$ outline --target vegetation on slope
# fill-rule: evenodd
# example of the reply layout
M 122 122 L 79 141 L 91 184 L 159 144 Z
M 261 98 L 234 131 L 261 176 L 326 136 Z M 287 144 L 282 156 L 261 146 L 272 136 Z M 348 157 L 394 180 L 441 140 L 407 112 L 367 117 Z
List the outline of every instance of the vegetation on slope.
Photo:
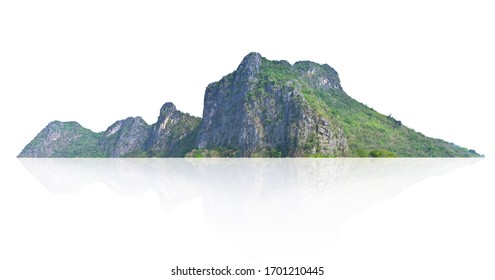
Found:
M 439 139 L 430 138 L 407 127 L 391 116 L 383 115 L 352 98 L 343 91 L 337 72 L 329 66 L 306 61 L 298 62 L 292 65 L 286 61 L 270 61 L 256 54 L 250 54 L 243 67 L 225 77 L 220 81 L 209 86 L 211 92 L 219 92 L 213 111 L 221 112 L 217 118 L 208 122 L 177 111 L 172 103 L 166 103 L 162 108 L 158 122 L 148 128 L 147 124 L 142 125 L 142 132 L 134 126 L 126 126 L 117 134 L 94 133 L 75 122 L 52 122 L 35 137 L 21 153 L 19 157 L 110 157 L 109 151 L 117 147 L 123 151 L 115 156 L 134 157 L 235 157 L 241 156 L 260 157 L 280 157 L 293 156 L 316 157 L 341 156 L 350 157 L 481 157 L 476 152 Z M 200 124 L 217 122 L 216 129 L 206 130 L 214 135 L 206 139 L 217 144 L 203 146 L 199 145 Z M 271 145 L 266 144 L 268 137 L 262 138 L 255 134 L 258 128 L 271 136 Z M 249 153 L 243 153 L 243 145 L 238 145 L 241 134 L 243 143 L 251 144 Z M 240 132 L 235 129 L 247 123 L 253 126 Z M 215 141 L 218 136 L 225 136 L 230 142 Z M 319 138 L 320 128 L 324 128 L 324 141 Z M 223 101 L 234 96 L 230 104 Z M 246 115 L 239 114 L 242 110 Z
M 348 142 L 348 149 L 342 156 L 357 157 L 389 157 L 393 156 L 406 157 L 475 157 L 479 156 L 476 152 L 439 139 L 430 138 L 405 126 L 399 121 L 390 116 L 381 114 L 348 96 L 339 86 L 325 88 L 315 84 L 315 77 L 336 75 L 328 65 L 321 65 L 311 62 L 299 62 L 291 66 L 288 62 L 271 61 L 264 59 L 260 77 L 259 90 L 261 91 L 269 84 L 291 86 L 302 93 L 305 99 L 318 114 L 329 120 L 335 120 L 344 129 Z M 312 75 L 303 75 L 308 71 L 312 71 Z

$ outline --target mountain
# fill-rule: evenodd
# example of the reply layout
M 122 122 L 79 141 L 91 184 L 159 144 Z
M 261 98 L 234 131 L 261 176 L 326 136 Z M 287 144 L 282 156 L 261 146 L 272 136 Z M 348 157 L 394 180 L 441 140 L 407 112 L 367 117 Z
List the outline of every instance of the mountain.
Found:
M 192 150 L 195 146 L 198 128 L 201 122 L 201 118 L 190 116 L 190 115 L 177 110 L 173 103 L 168 102 L 163 105 L 160 111 L 160 115 L 157 122 L 151 128 L 150 136 L 147 141 L 147 146 L 148 155 L 162 157 L 182 157 L 188 152 Z
M 174 104 L 168 102 L 162 106 L 157 123 L 149 125 L 140 117 L 131 117 L 115 122 L 105 132 L 96 133 L 83 127 L 76 122 L 65 122 L 55 121 L 47 125 L 23 150 L 18 157 L 156 157 L 184 157 L 186 153 L 194 149 L 197 133 L 201 119 L 177 110 Z
M 23 150 L 19 155 L 19 157 L 97 157 L 102 157 L 103 155 L 99 145 L 100 134 L 92 132 L 92 131 L 83 127 L 78 122 L 67 122 L 53 121 L 46 126 Z
M 480 156 L 475 152 L 438 139 L 429 138 L 405 126 L 398 120 L 381 114 L 348 96 L 342 88 L 338 73 L 326 63 L 322 65 L 308 61 L 297 62 L 292 65 L 286 61 L 270 61 L 256 53 L 250 53 L 244 59 L 236 71 L 209 85 L 205 93 L 203 119 L 200 127 L 198 139 L 198 149 L 190 153 L 197 156 L 222 154 L 227 150 L 228 154 L 243 156 L 279 156 L 296 157 L 319 156 L 379 157 L 386 156 L 415 157 L 473 157 Z
M 146 142 L 149 137 L 150 126 L 140 117 L 129 117 L 123 120 L 120 120 L 111 125 L 102 135 L 99 142 L 103 155 L 110 157 L 122 157 L 134 153 L 140 153 L 146 149 Z
M 206 89 L 204 105 L 203 120 L 199 131 L 198 144 L 199 149 L 216 149 L 224 147 L 229 147 L 233 149 L 241 156 L 274 156 L 278 155 L 292 157 L 319 155 L 332 156 L 343 156 L 348 149 L 347 138 L 341 125 L 336 119 L 328 117 L 320 113 L 317 107 L 313 107 L 307 98 L 312 98 L 309 91 L 313 90 L 341 90 L 337 73 L 328 66 L 320 67 L 316 64 L 306 63 L 298 63 L 292 66 L 286 61 L 274 62 L 267 60 L 256 53 L 252 53 L 246 56 L 235 72 L 226 76 L 218 82 L 210 84 Z M 308 91 L 308 97 L 302 93 Z
M 323 65 L 308 61 L 302 61 L 291 64 L 286 61 L 271 61 L 256 53 L 250 53 L 242 61 L 236 70 L 218 81 L 208 85 L 205 92 L 203 118 L 194 117 L 177 110 L 172 103 L 165 103 L 155 124 L 149 125 L 139 117 L 122 120 L 115 123 L 102 133 L 94 133 L 73 122 L 64 123 L 58 122 L 49 123 L 21 153 L 19 157 L 230 157 L 464 157 L 481 157 L 476 152 L 439 139 L 430 138 L 403 125 L 401 121 L 379 113 L 354 99 L 344 92 L 337 72 L 327 64 Z

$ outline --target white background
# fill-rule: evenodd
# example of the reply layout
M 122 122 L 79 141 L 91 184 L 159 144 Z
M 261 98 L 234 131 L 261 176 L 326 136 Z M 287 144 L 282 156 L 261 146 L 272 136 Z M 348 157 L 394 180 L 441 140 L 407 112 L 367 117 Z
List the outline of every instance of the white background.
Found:
M 201 117 L 204 89 L 208 84 L 233 71 L 248 52 L 255 51 L 270 59 L 294 61 L 307 60 L 329 64 L 339 72 L 343 87 L 349 95 L 384 114 L 391 114 L 408 126 L 429 136 L 441 138 L 487 155 L 493 154 L 493 104 L 495 64 L 493 27 L 495 23 L 491 1 L 339 1 L 114 1 L 104 0 L 72 1 L 0 1 L 0 104 L 2 136 L 1 154 L 12 158 L 51 120 L 69 121 L 74 120 L 95 131 L 102 131 L 115 121 L 130 116 L 142 116 L 149 123 L 155 122 L 162 103 L 172 101 L 182 111 Z
M 0 1 L 0 113 L 2 170 L 0 196 L 0 279 L 167 279 L 169 269 L 175 265 L 242 265 L 326 265 L 329 279 L 492 279 L 495 247 L 493 164 L 489 160 L 495 153 L 493 146 L 495 38 L 493 34 L 495 19 L 491 1 L 333 1 L 168 1 Z M 234 70 L 245 55 L 256 50 L 269 59 L 310 60 L 331 65 L 339 72 L 343 87 L 349 95 L 385 114 L 390 114 L 416 130 L 475 150 L 490 158 L 446 174 L 434 174 L 388 199 L 377 199 L 376 204 L 346 219 L 332 243 L 325 243 L 326 235 L 313 236 L 311 224 L 297 230 L 309 230 L 304 234 L 283 234 L 256 239 L 246 233 L 243 239 L 212 226 L 205 197 L 179 204 L 173 212 L 164 212 L 155 194 L 148 192 L 136 198 L 118 195 L 99 182 L 93 183 L 74 194 L 49 192 L 14 157 L 50 120 L 76 121 L 95 131 L 103 130 L 117 119 L 140 115 L 150 124 L 156 120 L 160 106 L 167 101 L 173 101 L 180 110 L 201 117 L 204 88 Z M 325 216 L 317 211 L 323 204 L 300 209 L 296 222 Z M 249 210 L 270 209 L 272 197 L 268 197 Z M 359 198 L 360 191 L 347 192 L 343 183 L 343 201 Z M 271 241 L 286 244 L 297 241 L 297 251 L 280 245 L 279 249 L 270 247 Z M 413 172 L 396 178 L 397 186 L 417 175 Z M 230 200 L 218 191 L 218 207 Z M 56 180 L 60 174 L 47 168 L 46 176 Z M 375 177 L 370 186 L 382 187 L 381 177 Z M 313 181 L 302 185 L 311 194 Z M 280 198 L 290 206 L 291 199 Z M 263 211 L 257 215 L 263 221 Z M 356 176 L 362 181 L 368 177 Z
M 324 266 L 325 276 L 296 276 L 289 277 L 297 280 L 332 279 L 412 280 L 463 279 L 491 280 L 495 278 L 495 214 L 494 163 L 489 159 L 207 159 L 10 159 L 8 173 L 0 177 L 0 279 L 16 280 L 47 279 L 57 280 L 74 279 L 228 279 L 251 280 L 284 279 L 288 277 L 266 277 L 259 273 L 253 277 L 171 277 L 170 269 L 177 267 L 225 267 L 262 269 L 267 266 Z

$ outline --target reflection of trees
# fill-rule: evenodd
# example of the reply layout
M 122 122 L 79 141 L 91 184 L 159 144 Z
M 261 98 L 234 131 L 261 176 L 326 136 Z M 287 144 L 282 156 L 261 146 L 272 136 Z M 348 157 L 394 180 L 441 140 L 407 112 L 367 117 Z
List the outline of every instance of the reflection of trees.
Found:
M 73 193 L 94 183 L 103 183 L 118 193 L 130 196 L 139 196 L 148 191 L 153 191 L 159 196 L 162 206 L 166 209 L 173 209 L 175 205 L 196 197 L 202 197 L 207 222 L 214 227 L 226 226 L 244 229 L 254 226 L 262 226 L 270 229 L 271 224 L 283 224 L 285 228 L 298 228 L 303 221 L 313 224 L 326 223 L 337 227 L 355 213 L 367 208 L 379 201 L 395 195 L 407 187 L 427 178 L 445 173 L 476 162 L 478 159 L 298 159 L 293 159 L 20 159 L 25 168 L 50 191 L 56 193 Z

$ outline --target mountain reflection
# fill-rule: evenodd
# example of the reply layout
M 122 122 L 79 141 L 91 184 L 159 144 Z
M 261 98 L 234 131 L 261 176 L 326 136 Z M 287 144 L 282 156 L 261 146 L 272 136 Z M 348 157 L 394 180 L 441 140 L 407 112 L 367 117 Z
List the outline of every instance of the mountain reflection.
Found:
M 288 230 L 301 231 L 307 226 L 312 227 L 323 224 L 330 225 L 336 229 L 351 216 L 384 199 L 394 196 L 406 188 L 422 180 L 449 172 L 474 163 L 479 159 L 20 159 L 25 168 L 45 187 L 52 193 L 75 193 L 85 187 L 95 183 L 102 183 L 118 193 L 130 196 L 139 196 L 149 191 L 155 192 L 159 197 L 163 208 L 172 211 L 176 205 L 193 198 L 202 198 L 207 225 L 214 229 L 228 228 L 241 231 L 255 227 L 261 227 L 267 230 Z

